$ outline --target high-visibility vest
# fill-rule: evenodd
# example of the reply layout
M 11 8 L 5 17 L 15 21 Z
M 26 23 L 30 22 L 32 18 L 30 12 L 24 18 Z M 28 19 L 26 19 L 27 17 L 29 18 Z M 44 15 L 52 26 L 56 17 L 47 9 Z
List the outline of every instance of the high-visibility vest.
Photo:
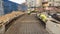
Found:
M 27 12 L 30 13 L 30 11 Z
M 45 14 L 41 14 L 40 17 L 44 22 L 47 20 L 47 16 Z

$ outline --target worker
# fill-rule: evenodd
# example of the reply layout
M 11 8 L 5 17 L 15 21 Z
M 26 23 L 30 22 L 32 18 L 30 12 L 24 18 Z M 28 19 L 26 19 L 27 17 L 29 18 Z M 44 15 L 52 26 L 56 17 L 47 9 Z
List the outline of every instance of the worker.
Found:
M 28 11 L 28 15 L 30 15 L 30 13 L 32 12 Z
M 40 14 L 40 18 L 45 22 L 47 22 L 47 16 L 44 14 Z
M 28 9 L 28 15 L 30 15 L 31 11 L 30 13 L 30 9 Z

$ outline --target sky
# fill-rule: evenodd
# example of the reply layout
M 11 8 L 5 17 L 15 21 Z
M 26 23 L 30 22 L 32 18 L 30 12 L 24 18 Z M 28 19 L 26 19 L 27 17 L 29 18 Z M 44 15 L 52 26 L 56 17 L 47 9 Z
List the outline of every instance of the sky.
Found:
M 24 0 L 8 0 L 19 4 L 25 3 L 23 2 L 27 2 Z

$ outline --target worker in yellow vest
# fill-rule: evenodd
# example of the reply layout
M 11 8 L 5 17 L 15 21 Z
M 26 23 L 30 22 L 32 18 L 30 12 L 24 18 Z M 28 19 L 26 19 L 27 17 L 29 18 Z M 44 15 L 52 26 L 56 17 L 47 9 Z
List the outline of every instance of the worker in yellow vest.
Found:
M 44 14 L 40 14 L 40 18 L 45 22 L 47 22 L 47 16 Z
M 28 10 L 28 14 L 29 16 L 31 12 L 29 8 Z
M 30 15 L 30 11 L 28 11 L 28 15 Z

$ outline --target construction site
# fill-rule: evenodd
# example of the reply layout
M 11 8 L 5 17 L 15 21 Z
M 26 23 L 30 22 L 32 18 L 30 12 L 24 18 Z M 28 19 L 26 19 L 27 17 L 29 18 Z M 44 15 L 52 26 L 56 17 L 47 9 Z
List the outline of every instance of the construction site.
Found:
M 24 3 L 23 0 L 0 0 L 0 34 L 60 34 L 60 0 L 24 0 Z

